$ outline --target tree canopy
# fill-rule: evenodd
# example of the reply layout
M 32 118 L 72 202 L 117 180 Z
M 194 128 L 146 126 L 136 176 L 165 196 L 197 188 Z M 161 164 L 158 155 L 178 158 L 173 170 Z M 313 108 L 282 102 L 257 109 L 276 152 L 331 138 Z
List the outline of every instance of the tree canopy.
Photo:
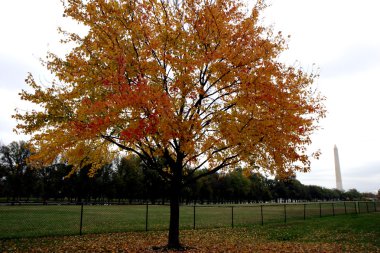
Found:
M 26 81 L 33 91 L 22 91 L 21 98 L 38 105 L 42 109 L 14 115 L 20 122 L 17 128 L 25 134 L 32 134 L 33 153 L 30 159 L 36 165 L 48 164 L 58 157 L 79 169 L 88 165 L 93 173 L 115 157 L 120 149 L 138 155 L 147 166 L 156 170 L 172 186 L 172 206 L 178 206 L 179 189 L 188 183 L 223 169 L 233 169 L 238 166 L 246 168 L 259 168 L 276 175 L 287 176 L 295 171 L 309 171 L 310 163 L 306 148 L 311 142 L 310 135 L 318 128 L 317 121 L 325 115 L 323 99 L 312 85 L 316 75 L 281 63 L 277 57 L 287 48 L 286 41 L 281 34 L 273 34 L 272 30 L 261 25 L 259 14 L 265 7 L 264 1 L 258 0 L 251 13 L 246 12 L 242 1 L 230 0 L 186 0 L 180 1 L 146 0 L 123 1 L 113 0 L 64 0 L 65 15 L 88 27 L 88 32 L 84 35 L 62 31 L 65 37 L 62 43 L 75 43 L 73 49 L 63 58 L 49 52 L 45 63 L 47 68 L 56 77 L 51 86 L 45 87 L 37 83 L 30 74 Z M 178 246 L 178 233 L 169 238 L 169 245 Z

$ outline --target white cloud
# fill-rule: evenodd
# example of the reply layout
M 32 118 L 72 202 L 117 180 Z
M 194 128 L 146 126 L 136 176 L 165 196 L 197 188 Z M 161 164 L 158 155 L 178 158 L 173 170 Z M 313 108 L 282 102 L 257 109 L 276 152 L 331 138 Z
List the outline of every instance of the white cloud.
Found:
M 380 35 L 377 31 L 377 26 L 380 22 L 380 17 L 377 12 L 380 8 L 380 3 L 376 0 L 363 0 L 360 3 L 354 0 L 336 0 L 332 1 L 324 0 L 290 0 L 286 1 L 280 0 L 271 0 L 272 6 L 267 9 L 265 18 L 267 23 L 275 23 L 276 30 L 280 30 L 292 36 L 290 42 L 290 50 L 287 54 L 291 61 L 298 60 L 304 64 L 309 64 L 315 63 L 322 65 L 332 60 L 340 57 L 347 49 L 363 41 L 370 42 L 377 46 L 380 42 Z
M 329 62 L 324 63 L 321 67 L 321 75 L 325 78 L 335 77 L 341 75 L 347 75 L 348 72 L 350 75 L 355 74 L 358 72 L 369 71 L 373 68 L 379 67 L 380 61 L 380 47 L 377 45 L 366 44 L 368 45 L 356 45 L 350 48 L 345 51 L 339 56 Z
M 378 78 L 380 71 L 380 36 L 378 32 L 380 2 L 375 0 L 364 0 L 360 2 L 352 0 L 336 0 L 332 1 L 322 0 L 271 0 L 272 5 L 266 12 L 266 23 L 275 23 L 275 29 L 283 31 L 284 35 L 291 34 L 289 49 L 284 55 L 283 59 L 292 65 L 298 59 L 298 64 L 308 71 L 314 62 L 319 67 L 321 76 L 317 83 L 319 89 L 327 98 L 326 104 L 328 112 L 327 118 L 321 121 L 323 129 L 314 135 L 311 150 L 321 149 L 322 155 L 319 161 L 313 161 L 311 173 L 297 175 L 304 184 L 316 184 L 331 188 L 335 187 L 335 178 L 333 148 L 334 144 L 338 144 L 342 171 L 344 189 L 355 188 L 362 191 L 373 191 L 379 188 L 380 177 L 379 170 L 380 158 L 378 154 L 378 143 L 380 143 L 380 119 L 377 115 L 380 104 L 378 97 L 380 89 Z M 356 171 L 365 169 L 365 173 L 360 177 L 349 176 Z

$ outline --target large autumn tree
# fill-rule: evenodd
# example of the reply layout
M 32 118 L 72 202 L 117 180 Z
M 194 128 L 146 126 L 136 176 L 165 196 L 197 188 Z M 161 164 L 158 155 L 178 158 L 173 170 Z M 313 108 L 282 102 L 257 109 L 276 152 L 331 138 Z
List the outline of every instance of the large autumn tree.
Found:
M 36 165 L 48 164 L 58 157 L 78 169 L 91 164 L 93 173 L 120 152 L 125 151 L 138 155 L 146 166 L 157 171 L 166 181 L 171 189 L 170 212 L 169 247 L 179 247 L 179 198 L 182 187 L 198 179 L 222 170 L 232 170 L 237 167 L 259 168 L 275 175 L 287 175 L 299 171 L 307 172 L 310 166 L 306 146 L 311 143 L 310 136 L 318 127 L 317 122 L 324 114 L 323 98 L 313 88 L 314 75 L 284 64 L 278 60 L 279 54 L 286 49 L 286 40 L 279 34 L 273 34 L 272 29 L 261 26 L 259 14 L 265 7 L 264 2 L 259 0 L 249 14 L 241 1 L 233 0 L 63 0 L 65 10 L 64 15 L 87 27 L 89 31 L 84 35 L 62 31 L 65 37 L 63 42 L 75 45 L 64 58 L 49 52 L 45 65 L 55 77 L 49 87 L 38 84 L 30 74 L 26 81 L 33 91 L 21 91 L 21 98 L 38 105 L 40 109 L 16 114 L 15 118 L 19 120 L 18 131 L 32 135 L 31 143 L 35 146 L 30 161 Z

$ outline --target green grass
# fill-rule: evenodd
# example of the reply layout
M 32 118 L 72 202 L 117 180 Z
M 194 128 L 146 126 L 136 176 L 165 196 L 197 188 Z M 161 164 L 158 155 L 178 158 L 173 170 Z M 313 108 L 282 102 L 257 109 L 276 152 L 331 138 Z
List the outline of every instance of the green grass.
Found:
M 240 205 L 226 206 L 196 206 L 195 213 L 195 229 L 230 227 L 246 227 L 260 225 L 282 224 L 297 221 L 303 222 L 304 218 L 308 219 L 318 217 L 335 216 L 339 217 L 346 213 L 355 213 L 355 203 L 349 202 L 345 207 L 343 203 L 325 203 L 321 204 L 315 203 L 305 205 L 301 204 L 279 205 L 252 205 L 248 206 Z M 68 235 L 78 235 L 80 230 L 81 206 L 72 205 L 68 206 L 36 206 L 16 205 L 14 206 L 0 206 L 0 238 L 15 238 Z M 98 206 L 84 205 L 83 211 L 82 234 L 90 234 L 134 231 L 157 230 L 167 230 L 169 223 L 169 206 L 155 205 L 148 205 L 148 221 L 146 225 L 146 205 L 126 205 Z M 194 228 L 194 206 L 182 206 L 180 210 L 180 226 L 181 230 Z M 361 203 L 358 209 L 362 214 L 367 212 L 367 204 Z M 368 207 L 369 213 L 374 211 L 375 207 L 371 203 Z
M 273 223 L 263 226 L 257 224 L 247 227 L 189 230 L 181 230 L 181 241 L 190 248 L 189 252 L 335 252 L 380 252 L 380 212 L 363 214 L 353 214 L 312 218 L 305 221 L 301 220 L 293 220 L 286 223 Z M 152 246 L 165 245 L 167 238 L 167 231 L 152 231 L 148 232 L 138 232 L 94 234 L 78 236 L 51 237 L 8 239 L 0 240 L 0 252 L 22 252 L 26 251 L 43 252 L 152 252 Z
M 309 242 L 321 242 L 330 243 L 335 242 L 350 243 L 354 242 L 358 244 L 371 244 L 380 248 L 380 213 L 359 214 L 351 214 L 332 217 L 332 216 L 315 219 L 311 219 L 306 221 L 293 221 L 288 224 L 272 224 L 258 228 L 263 237 L 272 241 L 286 241 Z
M 0 206 L 0 238 L 27 237 L 51 235 L 63 235 L 78 234 L 78 226 L 80 219 L 80 207 L 72 206 Z

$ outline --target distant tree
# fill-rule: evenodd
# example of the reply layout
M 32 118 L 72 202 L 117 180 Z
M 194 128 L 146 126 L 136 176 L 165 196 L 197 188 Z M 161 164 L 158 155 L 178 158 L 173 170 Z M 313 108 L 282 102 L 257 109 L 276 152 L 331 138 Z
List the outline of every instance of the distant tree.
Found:
M 288 191 L 288 197 L 292 200 L 303 200 L 307 198 L 306 193 L 305 186 L 301 184 L 302 183 L 295 178 L 296 177 L 292 177 L 285 181 L 285 186 L 287 187 Z
M 221 199 L 226 196 L 221 197 L 220 195 L 216 194 L 216 185 L 220 183 L 220 177 L 217 175 L 213 175 L 211 176 L 206 178 L 202 178 L 198 181 L 200 181 L 200 187 L 198 193 L 199 198 L 201 203 L 202 205 L 206 200 L 208 204 L 209 202 L 217 199 Z
M 9 197 L 10 195 L 13 200 L 20 198 L 23 194 L 27 193 L 26 189 L 30 189 L 32 186 L 27 183 L 32 183 L 29 181 L 24 181 L 24 176 L 30 168 L 29 168 L 27 164 L 27 160 L 30 155 L 30 151 L 27 145 L 23 140 L 19 142 L 13 142 L 6 146 L 4 145 L 0 147 L 0 163 L 3 168 L 4 172 L 4 190 Z M 33 173 L 27 173 L 30 175 Z
M 72 197 L 72 194 L 68 193 L 64 186 L 68 184 L 68 180 L 64 180 L 64 178 L 71 170 L 73 166 L 68 166 L 64 164 L 58 163 L 59 164 L 54 164 L 45 167 L 39 170 L 39 178 L 37 182 L 36 181 L 38 191 L 37 195 L 42 198 L 43 201 L 47 201 L 52 198 L 56 200 L 64 198 L 65 196 Z M 73 186 L 72 184 L 69 188 L 72 190 Z
M 5 182 L 7 174 L 6 172 L 6 170 L 7 172 L 6 167 L 1 164 L 0 165 L 0 197 L 6 196 L 5 195 Z
M 289 190 L 284 180 L 276 179 L 275 182 L 274 188 L 271 189 L 274 191 L 274 195 L 276 198 L 276 200 L 280 200 L 281 199 L 284 201 L 288 200 L 290 197 Z
M 325 199 L 325 196 L 322 187 L 317 186 L 313 185 L 309 185 L 311 186 L 308 186 L 309 198 L 309 200 L 321 200 Z
M 348 190 L 348 191 L 344 193 L 345 198 L 349 200 L 360 200 L 362 197 L 361 193 L 359 192 L 355 189 L 352 189 Z
M 58 156 L 76 168 L 85 168 L 91 164 L 89 171 L 92 175 L 105 164 L 110 162 L 121 149 L 138 155 L 146 166 L 156 171 L 167 183 L 170 188 L 170 217 L 168 247 L 179 248 L 179 204 L 181 189 L 194 181 L 222 170 L 233 170 L 236 166 L 259 167 L 273 174 L 287 175 L 296 171 L 308 172 L 310 164 L 305 146 L 311 143 L 310 135 L 318 128 L 317 122 L 325 114 L 323 99 L 312 85 L 315 76 L 279 62 L 279 56 L 288 46 L 280 33 L 274 35 L 271 29 L 263 27 L 258 15 L 265 7 L 264 1 L 259 0 L 249 15 L 240 0 L 129 1 L 79 0 L 64 0 L 65 15 L 86 26 L 89 32 L 83 36 L 64 32 L 67 36 L 65 42 L 76 45 L 63 59 L 52 53 L 48 54 L 46 65 L 56 78 L 52 85 L 46 88 L 36 83 L 31 74 L 26 80 L 33 92 L 22 91 L 21 98 L 38 105 L 42 110 L 16 114 L 15 118 L 21 121 L 17 128 L 24 133 L 33 135 L 32 141 L 34 148 L 31 162 L 50 162 Z M 194 172 L 208 165 L 208 170 L 195 176 Z M 185 170 L 191 166 L 192 171 Z
M 142 199 L 144 196 L 144 176 L 140 158 L 137 156 L 132 156 L 128 157 L 123 157 L 117 165 L 116 172 L 114 175 L 114 179 L 117 183 L 116 184 L 118 196 L 124 198 L 128 198 L 130 203 L 135 199 Z
M 202 205 L 206 202 L 216 202 L 221 201 L 222 203 L 223 199 L 221 192 L 220 194 L 221 183 L 221 179 L 222 177 L 217 173 L 206 177 L 200 178 L 199 180 L 195 181 L 188 185 L 189 188 L 192 193 L 193 201 L 200 202 Z M 195 176 L 198 174 L 202 174 L 206 172 L 207 170 L 206 169 L 195 172 Z
M 245 176 L 243 174 L 241 169 L 237 169 L 237 170 L 231 172 L 227 174 L 223 177 L 223 182 L 222 189 L 224 196 L 225 197 L 231 202 L 233 201 L 237 203 L 247 199 L 250 188 L 250 183 L 249 179 Z
M 250 190 L 248 194 L 248 200 L 251 201 L 257 201 L 255 202 L 262 201 L 267 201 L 272 200 L 272 193 L 269 186 L 268 179 L 259 173 L 252 173 L 249 177 L 251 183 L 250 184 Z
M 368 200 L 372 200 L 376 199 L 376 194 L 375 194 L 371 192 L 364 192 L 362 193 L 361 194 L 363 199 Z
M 344 198 L 344 192 L 338 189 L 333 189 L 331 190 L 332 192 L 332 200 L 343 200 Z
M 113 168 L 114 164 L 106 164 L 108 165 L 104 165 L 102 169 L 97 172 L 96 181 L 96 189 L 94 190 L 93 197 L 98 200 L 102 202 L 109 201 L 113 199 L 116 194 L 115 184 L 114 179 L 116 173 L 114 169 Z

